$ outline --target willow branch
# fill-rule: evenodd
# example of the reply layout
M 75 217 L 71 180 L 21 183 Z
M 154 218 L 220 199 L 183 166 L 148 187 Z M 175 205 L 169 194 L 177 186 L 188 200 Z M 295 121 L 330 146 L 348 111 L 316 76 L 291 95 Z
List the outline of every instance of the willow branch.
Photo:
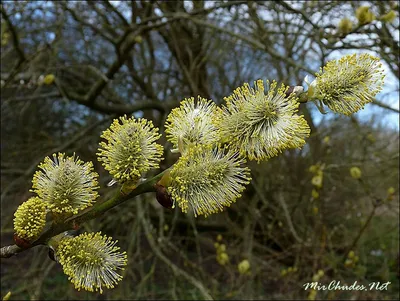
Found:
M 400 110 L 395 108 L 393 108 L 375 99 L 374 99 L 372 103 L 373 103 L 373 104 L 385 109 L 392 111 L 396 113 L 400 113 Z
M 78 214 L 68 218 L 61 222 L 57 223 L 53 222 L 42 234 L 38 239 L 33 242 L 26 248 L 22 248 L 15 245 L 5 246 L 0 249 L 0 258 L 7 258 L 38 245 L 45 245 L 50 238 L 65 231 L 75 229 L 84 223 L 97 217 L 98 217 L 114 207 L 127 201 L 139 195 L 149 192 L 154 192 L 155 190 L 154 186 L 159 180 L 161 178 L 165 171 L 164 171 L 139 185 L 132 191 L 128 194 L 124 194 L 118 189 L 114 196 L 104 202 L 98 203 L 82 212 Z

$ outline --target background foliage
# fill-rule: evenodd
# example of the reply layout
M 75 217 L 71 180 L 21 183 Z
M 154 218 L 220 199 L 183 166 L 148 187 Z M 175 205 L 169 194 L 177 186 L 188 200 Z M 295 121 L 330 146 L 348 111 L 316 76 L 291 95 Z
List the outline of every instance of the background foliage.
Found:
M 399 201 L 398 194 L 399 168 L 399 135 L 398 130 L 399 24 L 398 13 L 392 23 L 379 21 L 379 17 L 398 7 L 397 1 L 138 1 L 1 1 L 1 245 L 12 243 L 13 228 L 12 219 L 17 206 L 30 196 L 31 179 L 38 163 L 46 156 L 58 151 L 77 154 L 85 161 L 93 161 L 99 174 L 102 198 L 107 198 L 113 190 L 105 186 L 110 178 L 95 157 L 101 133 L 116 116 L 132 114 L 150 119 L 162 130 L 166 116 L 183 98 L 200 95 L 219 103 L 239 85 L 261 78 L 280 81 L 290 85 L 301 85 L 305 76 L 313 74 L 329 60 L 348 53 L 369 52 L 381 57 L 387 71 L 386 89 L 362 112 L 348 118 L 332 114 L 321 115 L 313 104 L 301 104 L 301 110 L 313 131 L 303 150 L 290 150 L 262 164 L 250 163 L 253 180 L 241 199 L 221 214 L 196 219 L 175 209 L 170 211 L 160 207 L 153 194 L 145 195 L 113 209 L 105 216 L 84 225 L 85 231 L 101 231 L 118 239 L 121 248 L 127 250 L 129 262 L 122 282 L 118 287 L 101 295 L 75 291 L 59 265 L 48 259 L 46 247 L 38 247 L 1 262 L 1 295 L 12 292 L 11 299 L 201 299 L 211 296 L 216 299 L 302 299 L 311 296 L 302 288 L 319 270 L 323 270 L 322 284 L 338 279 L 343 283 L 392 282 L 387 291 L 318 291 L 317 299 L 392 299 L 398 296 Z M 323 185 L 317 198 L 313 198 L 310 165 L 325 164 Z M 368 5 L 378 20 L 359 26 L 354 11 L 361 5 Z M 164 136 L 160 142 L 167 148 L 161 170 L 168 167 L 177 160 Z M 230 260 L 222 266 L 217 259 L 216 243 L 218 234 Z M 337 29 L 338 22 L 345 16 L 353 22 L 353 30 L 347 35 Z M 250 274 L 239 274 L 238 265 L 244 258 L 250 261 Z M 362 171 L 361 181 L 351 178 L 348 169 L 357 165 Z M 356 264 L 344 264 L 351 249 L 359 259 Z M 388 197 L 388 187 L 395 187 L 395 195 Z

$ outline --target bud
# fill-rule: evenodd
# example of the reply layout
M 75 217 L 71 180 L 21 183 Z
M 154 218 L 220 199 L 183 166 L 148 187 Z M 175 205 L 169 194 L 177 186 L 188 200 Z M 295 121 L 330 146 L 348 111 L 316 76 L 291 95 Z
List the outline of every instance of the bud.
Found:
M 391 23 L 396 19 L 396 12 L 393 10 L 390 11 L 386 14 L 379 17 L 379 21 L 380 20 L 384 22 Z
M 356 13 L 356 18 L 357 18 L 360 25 L 364 25 L 369 23 L 373 21 L 375 19 L 375 15 L 371 12 L 369 7 L 367 6 L 361 6 L 357 8 Z
M 321 175 L 317 175 L 313 177 L 311 183 L 318 188 L 321 188 L 322 186 L 323 180 L 323 176 Z
M 349 267 L 353 265 L 353 261 L 350 259 L 346 259 L 344 265 L 347 267 Z
M 318 274 L 314 274 L 316 275 L 313 275 L 312 280 L 314 282 L 318 282 L 320 280 L 320 276 Z
M 54 82 L 55 78 L 54 74 L 48 74 L 44 77 L 43 82 L 46 85 L 50 85 Z
M 221 253 L 226 251 L 226 245 L 224 244 L 220 244 L 218 247 L 217 251 Z
M 136 43 L 142 43 L 143 41 L 143 40 L 142 36 L 138 35 L 140 36 L 137 36 L 134 38 Z
M 393 195 L 395 192 L 395 188 L 393 187 L 389 187 L 387 191 L 388 196 L 389 195 Z
M 351 32 L 353 25 L 350 19 L 346 18 L 342 18 L 344 19 L 341 19 L 338 25 L 338 32 L 346 35 L 347 34 Z
M 217 260 L 220 265 L 224 265 L 229 262 L 229 258 L 227 253 L 221 253 L 217 255 Z
M 159 203 L 164 207 L 169 209 L 173 208 L 173 202 L 165 187 L 161 185 L 157 184 L 154 186 L 156 190 L 156 198 Z
M 246 259 L 242 261 L 238 264 L 238 270 L 240 274 L 248 274 L 250 270 L 250 264 L 248 260 Z
M 350 170 L 350 174 L 352 178 L 356 179 L 360 179 L 362 175 L 362 173 L 360 169 L 361 168 L 355 167 L 351 167 Z
M 16 211 L 14 215 L 14 228 L 17 239 L 23 239 L 27 241 L 32 241 L 36 239 L 40 234 L 44 228 L 46 221 L 46 213 L 47 211 L 46 204 L 43 200 L 38 197 L 33 197 L 28 200 L 20 205 Z

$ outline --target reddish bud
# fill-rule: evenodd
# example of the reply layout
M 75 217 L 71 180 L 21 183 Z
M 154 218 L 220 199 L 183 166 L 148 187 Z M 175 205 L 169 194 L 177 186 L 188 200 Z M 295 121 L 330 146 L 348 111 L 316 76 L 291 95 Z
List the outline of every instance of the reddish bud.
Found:
M 164 207 L 170 209 L 172 208 L 173 204 L 173 202 L 165 187 L 159 184 L 155 184 L 154 186 L 156 190 L 156 198 L 159 203 Z
M 14 234 L 14 238 L 15 244 L 19 247 L 23 248 L 24 249 L 29 248 L 31 245 L 32 244 L 28 241 L 22 238 L 18 237 L 18 235 L 16 234 Z

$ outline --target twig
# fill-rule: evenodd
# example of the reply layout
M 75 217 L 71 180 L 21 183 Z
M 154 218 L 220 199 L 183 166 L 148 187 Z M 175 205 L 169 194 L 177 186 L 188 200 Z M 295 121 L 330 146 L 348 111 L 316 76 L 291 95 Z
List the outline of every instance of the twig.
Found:
M 349 252 L 354 249 L 354 248 L 358 242 L 362 235 L 365 231 L 373 217 L 375 215 L 376 209 L 379 206 L 374 205 L 373 209 L 370 213 L 366 221 L 363 226 L 360 230 L 358 234 L 355 238 L 350 246 L 347 251 L 347 252 L 344 253 L 344 257 L 343 260 L 345 260 L 346 259 Z
M 20 44 L 19 39 L 17 32 L 14 27 L 4 8 L 3 4 L 1 4 L 1 13 L 5 21 L 7 22 L 7 26 L 10 31 L 12 38 L 14 46 L 20 61 L 25 61 L 26 59 L 25 55 L 22 49 Z
M 11 257 L 24 250 L 16 245 L 9 245 L 11 246 L 6 246 L 1 248 L 0 251 L 0 258 L 7 258 Z
M 199 289 L 205 300 L 214 300 L 204 287 L 203 284 L 187 273 L 181 269 L 168 259 L 157 246 L 155 241 L 152 235 L 149 230 L 148 225 L 144 217 L 144 213 L 141 206 L 140 202 L 137 203 L 138 209 L 138 215 L 141 219 L 143 227 L 144 228 L 146 237 L 152 249 L 156 256 L 171 268 L 174 273 L 183 277 L 191 283 L 197 288 Z
M 109 120 L 109 118 L 106 118 L 97 122 L 96 122 L 80 132 L 75 136 L 61 145 L 54 148 L 47 152 L 33 163 L 30 167 L 28 167 L 22 175 L 14 180 L 2 191 L 1 196 L 1 200 L 3 200 L 8 193 L 19 181 L 25 177 L 29 176 L 33 173 L 37 166 L 43 158 L 54 153 L 61 151 L 68 148 L 71 145 L 83 137 L 84 137 L 93 129 L 99 125 Z
M 225 27 L 221 27 L 213 24 L 209 21 L 205 21 L 195 18 L 193 18 L 189 15 L 185 14 L 181 14 L 182 18 L 186 18 L 194 23 L 222 32 L 246 42 L 256 49 L 259 49 L 265 51 L 278 60 L 282 60 L 289 64 L 297 69 L 306 71 L 310 74 L 316 73 L 308 67 L 299 65 L 298 63 L 289 57 L 282 56 L 277 52 L 269 45 L 265 45 L 258 41 L 253 39 L 247 35 L 247 36 L 236 33 L 230 30 Z
M 7 86 L 12 79 L 18 72 L 24 61 L 25 62 L 26 61 L 26 57 L 24 52 L 21 47 L 19 40 L 18 34 L 16 30 L 6 12 L 2 3 L 0 9 L 1 10 L 1 14 L 6 22 L 7 22 L 8 28 L 10 30 L 13 41 L 14 47 L 16 51 L 18 56 L 18 60 L 13 68 L 13 72 L 11 72 L 9 76 L 6 80 L 5 82 L 5 86 Z
M 282 194 L 282 192 L 279 192 L 278 198 L 277 198 L 284 212 L 285 218 L 286 218 L 289 229 L 293 236 L 296 240 L 298 243 L 303 244 L 304 242 L 298 235 L 293 225 L 286 203 Z
M 37 240 L 33 242 L 26 248 L 21 248 L 15 245 L 7 246 L 1 248 L 0 251 L 1 258 L 7 258 L 25 250 L 29 249 L 38 245 L 45 245 L 51 237 L 68 230 L 75 229 L 83 223 L 99 216 L 118 205 L 141 194 L 155 191 L 154 186 L 162 176 L 165 170 L 154 177 L 137 186 L 133 191 L 128 194 L 123 194 L 119 188 L 113 197 L 101 203 L 97 203 L 92 207 L 59 223 L 52 223 L 42 234 Z
M 395 108 L 393 108 L 375 99 L 374 99 L 372 103 L 373 103 L 373 104 L 385 109 L 392 111 L 396 113 L 400 113 L 400 110 Z

